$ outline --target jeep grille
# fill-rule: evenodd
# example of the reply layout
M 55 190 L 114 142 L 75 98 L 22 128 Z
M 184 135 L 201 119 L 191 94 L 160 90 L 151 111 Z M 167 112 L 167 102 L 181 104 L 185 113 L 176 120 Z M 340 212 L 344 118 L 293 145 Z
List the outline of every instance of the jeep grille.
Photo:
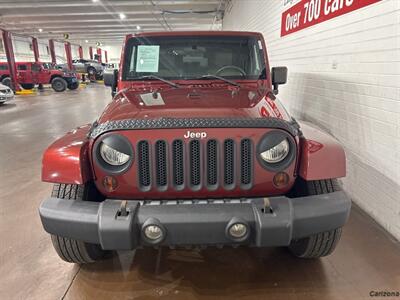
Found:
M 188 142 L 181 140 L 175 140 L 170 143 L 164 140 L 158 140 L 153 144 L 146 140 L 139 141 L 137 145 L 137 159 L 139 186 L 141 190 L 147 191 L 153 188 L 160 190 L 166 190 L 170 188 L 181 190 L 187 187 L 195 191 L 204 188 L 214 190 L 221 186 L 227 190 L 232 190 L 237 186 L 243 189 L 247 189 L 251 188 L 253 177 L 253 142 L 249 139 L 243 139 L 238 142 L 233 139 L 227 139 L 221 142 L 215 139 L 205 140 L 201 140 L 195 139 Z

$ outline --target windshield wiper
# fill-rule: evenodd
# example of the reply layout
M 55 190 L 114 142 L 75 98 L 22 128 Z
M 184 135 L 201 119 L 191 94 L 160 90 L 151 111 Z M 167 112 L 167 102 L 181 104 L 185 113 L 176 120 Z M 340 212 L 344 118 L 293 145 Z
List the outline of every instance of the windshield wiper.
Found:
M 241 85 L 233 81 L 217 75 L 207 74 L 205 75 L 203 75 L 195 79 L 217 79 L 228 83 L 234 86 L 239 87 Z
M 134 79 L 142 80 L 151 79 L 155 79 L 161 81 L 170 85 L 176 88 L 180 88 L 180 85 L 177 84 L 173 82 L 160 77 L 155 75 L 144 75 L 146 76 L 141 76 Z

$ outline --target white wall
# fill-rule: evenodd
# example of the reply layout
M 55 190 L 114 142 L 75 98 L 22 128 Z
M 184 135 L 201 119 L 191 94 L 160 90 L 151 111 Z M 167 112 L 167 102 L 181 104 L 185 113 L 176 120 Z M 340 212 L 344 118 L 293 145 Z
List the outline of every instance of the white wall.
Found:
M 399 240 L 400 238 L 400 0 L 386 0 L 280 38 L 280 20 L 282 12 L 288 8 L 283 6 L 284 0 L 234 0 L 226 13 L 223 24 L 224 30 L 242 30 L 259 31 L 263 33 L 267 43 L 271 66 L 286 65 L 289 69 L 289 80 L 287 85 L 281 87 L 279 97 L 288 107 L 290 112 L 299 119 L 309 120 L 323 128 L 337 138 L 345 147 L 348 171 L 347 176 L 343 181 L 344 188 L 355 202 L 372 216 Z
M 13 48 L 15 57 L 15 61 L 20 62 L 30 61 L 32 62 L 34 61 L 34 57 L 31 38 L 27 38 L 18 36 L 13 36 L 12 40 L 13 44 Z
M 79 56 L 79 45 L 71 44 L 71 51 L 72 59 L 77 59 L 81 58 Z
M 118 44 L 120 45 L 106 45 L 101 47 L 102 49 L 107 51 L 108 58 L 108 62 L 111 63 L 119 63 L 120 61 L 120 57 L 122 48 L 122 44 Z
M 54 41 L 54 45 L 56 58 L 56 62 L 57 64 L 61 64 L 66 63 L 66 57 L 65 48 L 65 44 L 62 42 Z
M 40 61 L 45 62 L 51 62 L 51 58 L 49 44 L 48 40 L 38 40 L 39 58 Z

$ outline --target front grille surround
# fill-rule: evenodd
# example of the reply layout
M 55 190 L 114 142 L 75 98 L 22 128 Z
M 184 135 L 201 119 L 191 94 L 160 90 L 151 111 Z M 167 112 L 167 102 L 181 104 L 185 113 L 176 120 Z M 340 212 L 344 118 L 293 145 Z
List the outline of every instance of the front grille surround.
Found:
M 254 148 L 252 140 L 247 138 L 239 139 L 228 138 L 224 140 L 210 139 L 193 139 L 188 141 L 180 139 L 169 141 L 160 139 L 155 141 L 141 140 L 137 142 L 137 172 L 139 189 L 143 191 L 149 191 L 153 189 L 161 191 L 167 191 L 171 189 L 178 191 L 189 189 L 193 191 L 198 191 L 205 189 L 212 191 L 221 188 L 228 191 L 238 188 L 243 190 L 247 190 L 251 188 L 254 180 Z

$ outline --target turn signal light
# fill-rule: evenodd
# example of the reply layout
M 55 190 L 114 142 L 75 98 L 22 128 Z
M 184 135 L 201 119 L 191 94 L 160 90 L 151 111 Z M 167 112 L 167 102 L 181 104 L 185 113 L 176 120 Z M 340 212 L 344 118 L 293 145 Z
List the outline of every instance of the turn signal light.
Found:
M 288 185 L 289 181 L 289 175 L 286 173 L 284 172 L 280 172 L 274 175 L 273 181 L 274 185 L 278 188 L 282 188 Z
M 103 182 L 102 182 L 104 187 L 107 192 L 114 192 L 118 185 L 117 179 L 112 176 L 106 176 L 103 178 Z

